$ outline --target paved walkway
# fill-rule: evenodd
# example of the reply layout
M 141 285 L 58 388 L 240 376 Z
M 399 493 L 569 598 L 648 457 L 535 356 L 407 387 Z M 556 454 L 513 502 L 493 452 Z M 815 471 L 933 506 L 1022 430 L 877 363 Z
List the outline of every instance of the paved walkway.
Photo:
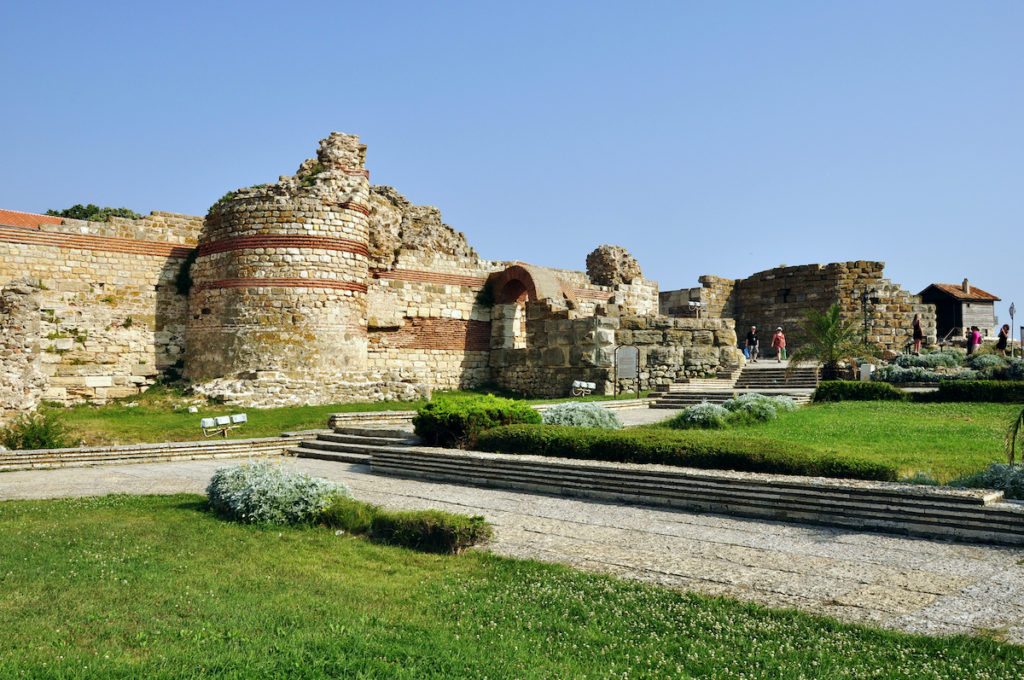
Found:
M 485 516 L 496 525 L 496 538 L 490 549 L 498 554 L 570 564 L 581 569 L 610 573 L 671 587 L 829 615 L 844 620 L 913 632 L 936 634 L 992 632 L 1009 641 L 1024 645 L 1024 550 L 926 540 L 585 501 L 498 490 L 429 483 L 371 475 L 367 467 L 316 460 L 288 458 L 284 464 L 320 476 L 348 483 L 357 498 L 392 507 L 410 509 L 435 508 Z M 41 498 L 120 493 L 153 494 L 203 491 L 213 471 L 226 461 L 192 461 L 0 473 L 0 499 Z

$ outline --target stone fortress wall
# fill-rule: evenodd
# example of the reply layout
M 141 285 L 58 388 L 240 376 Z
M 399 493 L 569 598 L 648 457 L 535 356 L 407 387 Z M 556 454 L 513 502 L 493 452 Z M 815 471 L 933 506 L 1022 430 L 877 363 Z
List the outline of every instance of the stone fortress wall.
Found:
M 234 191 L 213 205 L 205 218 L 167 213 L 96 223 L 0 211 L 9 224 L 0 230 L 0 333 L 0 408 L 11 414 L 43 400 L 99 403 L 140 392 L 161 377 L 174 378 L 182 371 L 198 392 L 232 403 L 251 406 L 415 398 L 435 389 L 472 388 L 492 384 L 528 394 L 565 396 L 573 380 L 595 381 L 599 392 L 658 388 L 685 377 L 703 376 L 743 363 L 736 340 L 752 322 L 767 332 L 777 325 L 793 327 L 804 309 L 841 301 L 845 318 L 860 319 L 859 290 L 871 289 L 871 339 L 892 348 L 904 343 L 913 311 L 922 313 L 927 334 L 934 336 L 934 310 L 882 277 L 882 262 L 855 262 L 775 268 L 738 281 L 703 275 L 700 287 L 659 293 L 657 284 L 644 278 L 637 262 L 620 246 L 601 246 L 588 255 L 586 272 L 482 259 L 460 233 L 443 223 L 438 208 L 414 205 L 392 187 L 369 185 L 365 148 L 356 136 L 334 133 L 321 142 L 316 155 L 274 183 Z M 635 344 L 642 360 L 639 379 L 614 383 L 614 349 Z M 703 302 L 701 318 L 691 318 L 690 300 Z
M 840 303 L 841 318 L 862 326 L 864 319 L 863 293 L 867 291 L 868 341 L 891 351 L 900 351 L 911 341 L 913 314 L 920 314 L 927 344 L 937 343 L 935 308 L 883 276 L 884 262 L 870 261 L 851 261 L 821 265 L 784 266 L 756 273 L 748 278 L 735 280 L 711 276 L 700 276 L 701 287 L 661 292 L 660 297 L 660 313 L 671 316 L 686 316 L 692 314 L 686 302 L 693 301 L 702 303 L 701 314 L 711 318 L 730 318 L 735 320 L 737 332 L 741 341 L 752 324 L 758 327 L 763 351 L 776 327 L 782 326 L 789 342 L 804 320 L 804 310 L 813 309 L 823 312 L 834 303 Z
M 30 215 L 33 226 L 0 226 L 0 287 L 20 278 L 32 282 L 39 305 L 38 337 L 33 343 L 44 379 L 39 398 L 67 403 L 83 401 L 102 403 L 108 399 L 134 394 L 154 383 L 161 374 L 175 373 L 184 358 L 187 297 L 178 292 L 175 282 L 182 264 L 193 250 L 203 218 L 159 212 L 137 220 L 113 218 L 108 224 Z M 2 359 L 5 372 L 14 359 L 6 352 Z M 0 389 L 14 389 L 7 379 Z

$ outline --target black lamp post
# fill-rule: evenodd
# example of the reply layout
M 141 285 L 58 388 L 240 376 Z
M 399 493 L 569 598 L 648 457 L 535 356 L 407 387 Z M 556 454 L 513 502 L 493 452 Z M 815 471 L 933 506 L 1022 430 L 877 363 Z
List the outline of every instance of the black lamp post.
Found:
M 865 346 L 868 344 L 869 322 L 869 303 L 872 304 L 879 302 L 879 298 L 873 295 L 874 291 L 869 291 L 866 287 L 861 294 L 861 298 L 863 317 L 863 342 Z

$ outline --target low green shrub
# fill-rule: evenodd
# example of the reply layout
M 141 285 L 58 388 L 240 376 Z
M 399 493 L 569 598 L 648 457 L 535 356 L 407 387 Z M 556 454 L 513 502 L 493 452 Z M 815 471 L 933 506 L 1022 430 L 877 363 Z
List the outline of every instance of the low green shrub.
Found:
M 726 422 L 730 415 L 729 411 L 722 406 L 705 401 L 701 403 L 684 409 L 665 423 L 667 427 L 675 429 L 721 429 L 726 427 Z
M 543 424 L 608 429 L 622 429 L 622 423 L 617 414 L 593 402 L 566 402 L 551 406 L 542 413 L 542 420 Z
M 812 396 L 812 401 L 817 402 L 893 400 L 898 401 L 907 399 L 905 393 L 884 382 L 834 381 L 824 381 L 819 384 Z
M 0 445 L 13 450 L 65 448 L 79 446 L 80 440 L 72 435 L 62 417 L 58 414 L 51 412 L 33 412 L 19 415 L 6 427 L 0 430 Z
M 723 407 L 731 412 L 729 419 L 730 423 L 753 422 L 769 422 L 777 419 L 779 412 L 788 412 L 796 409 L 796 403 L 792 398 L 781 395 L 770 396 L 756 393 L 744 393 L 723 403 Z
M 340 529 L 352 534 L 361 535 L 369 534 L 374 519 L 381 509 L 377 506 L 345 496 L 338 496 L 316 516 L 316 521 L 331 528 Z
M 896 481 L 897 469 L 890 465 L 829 455 L 807 446 L 770 440 L 691 430 L 683 431 L 659 428 L 614 431 L 548 426 L 512 425 L 483 432 L 477 440 L 477 448 L 485 451 L 631 463 L 647 463 L 699 468 L 873 480 Z
M 1024 465 L 994 464 L 978 472 L 951 481 L 948 485 L 956 487 L 993 489 L 1003 491 L 1006 498 L 1011 499 L 1024 499 Z
M 935 486 L 939 485 L 938 479 L 937 481 L 930 471 L 915 471 L 913 474 L 900 477 L 899 482 L 901 483 L 919 485 Z
M 926 368 L 932 368 L 940 366 L 949 367 L 953 367 L 960 366 L 963 360 L 964 355 L 958 352 L 949 350 L 921 354 L 921 355 L 904 354 L 898 357 L 894 362 L 899 366 L 905 368 L 917 367 Z
M 493 529 L 482 516 L 468 516 L 433 510 L 419 511 L 392 511 L 347 497 L 338 497 L 318 515 L 317 522 L 329 527 L 343 530 L 354 535 L 364 535 L 374 541 L 434 553 L 456 554 L 471 546 L 487 542 L 493 535 Z
M 1024 402 L 1024 382 L 983 380 L 971 381 L 953 381 L 945 380 L 938 384 L 938 392 L 930 396 L 929 401 L 948 402 L 981 402 L 1014 403 Z
M 435 553 L 456 554 L 470 546 L 488 541 L 493 536 L 493 529 L 482 516 L 465 516 L 436 510 L 416 511 L 391 511 L 379 510 L 373 520 L 370 532 L 370 539 L 392 545 L 398 545 L 418 550 Z
M 420 408 L 413 420 L 415 433 L 427 444 L 449 448 L 467 446 L 483 431 L 497 426 L 520 423 L 542 423 L 540 414 L 524 402 L 489 395 L 453 396 L 443 395 L 437 397 Z
M 259 461 L 217 468 L 206 490 L 211 506 L 217 511 L 235 520 L 247 523 L 264 523 L 294 525 L 312 521 L 337 498 L 351 495 L 346 485 L 312 477 L 304 473 L 284 469 L 279 465 Z

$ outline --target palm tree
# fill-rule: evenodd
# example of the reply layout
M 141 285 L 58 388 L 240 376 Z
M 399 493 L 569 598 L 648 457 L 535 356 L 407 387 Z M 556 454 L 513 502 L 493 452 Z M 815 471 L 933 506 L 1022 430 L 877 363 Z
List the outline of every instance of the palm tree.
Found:
M 822 367 L 822 379 L 829 380 L 836 379 L 839 374 L 839 362 L 846 360 L 852 360 L 859 356 L 873 356 L 878 352 L 860 339 L 856 322 L 851 320 L 845 321 L 841 320 L 839 303 L 834 303 L 823 313 L 813 309 L 804 310 L 805 321 L 796 334 L 798 348 L 790 354 L 787 375 L 802 362 L 813 362 Z
M 1009 465 L 1015 465 L 1015 455 L 1016 441 L 1019 435 L 1024 429 L 1024 409 L 1020 414 L 1016 417 L 1007 430 L 1006 439 L 1006 449 Z

